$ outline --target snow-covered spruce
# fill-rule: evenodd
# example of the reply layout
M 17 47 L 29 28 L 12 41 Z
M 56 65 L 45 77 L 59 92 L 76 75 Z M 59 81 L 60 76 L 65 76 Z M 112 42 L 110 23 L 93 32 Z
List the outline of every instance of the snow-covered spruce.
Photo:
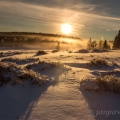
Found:
M 9 62 L 0 62 L 0 77 L 1 75 L 0 80 L 0 86 L 1 86 L 10 82 L 11 82 L 13 86 L 15 84 L 17 83 L 23 85 L 24 83 L 24 81 L 30 81 L 30 84 L 36 84 L 41 85 L 46 83 L 44 82 L 47 82 L 49 80 L 47 76 L 43 75 L 39 75 L 41 74 L 35 72 L 32 70 L 25 69 L 21 67 L 15 63 Z

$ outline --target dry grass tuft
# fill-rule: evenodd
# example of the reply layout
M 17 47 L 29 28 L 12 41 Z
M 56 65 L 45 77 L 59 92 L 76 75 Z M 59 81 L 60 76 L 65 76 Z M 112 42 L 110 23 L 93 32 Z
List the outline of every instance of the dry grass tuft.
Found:
M 102 76 L 97 76 L 94 78 L 87 78 L 83 79 L 80 81 L 80 85 L 86 90 L 89 91 L 93 91 L 101 93 L 101 91 L 108 91 L 114 93 L 119 93 L 120 95 L 120 78 L 115 75 L 106 75 Z M 92 87 L 90 83 L 94 83 L 92 85 Z M 88 82 L 89 80 L 89 84 Z
M 88 63 L 88 65 L 95 66 L 99 66 L 108 65 L 108 62 L 104 59 L 100 58 L 98 59 L 93 59 L 89 62 L 91 63 Z
M 23 85 L 25 81 L 29 81 L 31 85 L 32 84 L 35 84 L 40 85 L 45 84 L 45 82 L 49 81 L 48 77 L 44 75 L 40 75 L 40 74 L 35 72 L 32 70 L 25 69 L 14 63 L 10 62 L 0 62 L 0 77 L 1 75 L 0 80 L 0 86 L 1 86 L 10 82 L 12 83 L 12 85 L 18 84 Z
M 96 78 L 96 82 L 98 86 L 102 89 L 106 91 L 108 91 L 116 93 L 120 93 L 120 78 L 115 75 L 107 75 L 103 76 L 97 76 Z
M 27 69 L 33 69 L 34 67 L 38 67 L 38 69 L 42 71 L 51 69 L 56 67 L 61 68 L 65 68 L 63 69 L 67 70 L 69 69 L 65 67 L 65 65 L 59 62 L 47 62 L 39 60 L 38 62 L 33 63 L 26 66 Z
M 17 63 L 22 62 L 31 62 L 29 61 L 35 62 L 39 60 L 39 58 L 35 58 L 27 57 L 22 58 L 12 57 L 8 57 L 3 59 L 0 61 L 5 62 L 13 62 Z
M 107 62 L 106 59 L 102 58 L 96 58 L 94 59 L 93 59 L 88 63 L 85 65 L 94 66 L 100 67 L 105 66 L 117 66 L 118 64 L 117 63 L 113 61 L 111 62 Z
M 11 52 L 13 51 L 9 51 L 7 52 L 0 52 L 0 57 L 4 57 L 16 55 L 23 54 L 23 52 L 21 51 L 17 51 Z

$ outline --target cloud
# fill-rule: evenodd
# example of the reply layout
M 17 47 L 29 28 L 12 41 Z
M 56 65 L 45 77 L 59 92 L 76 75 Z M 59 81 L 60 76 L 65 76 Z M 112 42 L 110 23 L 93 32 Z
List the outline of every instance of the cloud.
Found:
M 93 11 L 94 9 L 100 7 L 98 6 L 102 6 L 100 5 L 88 4 L 84 4 L 82 3 L 80 4 L 76 4 L 71 7 L 70 8 L 74 10 L 75 10 L 79 11 L 77 10 L 88 11 Z
M 58 24 L 58 25 L 65 22 L 73 23 L 73 22 L 78 15 L 78 13 L 71 10 L 66 9 L 54 8 L 47 7 L 43 6 L 34 5 L 22 3 L 18 3 L 0 2 L 0 14 L 1 14 L 0 18 L 3 23 L 10 24 L 26 25 L 34 27 L 37 27 L 38 25 L 43 26 L 53 26 Z M 80 25 L 79 25 L 79 26 L 83 27 Z
M 112 29 L 107 29 L 108 32 L 113 31 L 118 31 L 120 29 L 118 28 L 114 28 Z
M 0 1 L 0 27 L 5 28 L 1 30 L 7 31 L 6 30 L 12 31 L 10 30 L 26 31 L 45 32 L 61 33 L 60 26 L 63 23 L 70 23 L 73 27 L 73 35 L 87 37 L 85 36 L 90 36 L 95 35 L 94 33 L 101 33 L 100 37 L 101 36 L 103 36 L 103 31 L 106 31 L 106 29 L 112 29 L 117 28 L 120 24 L 119 25 L 120 19 L 118 15 L 118 17 L 114 17 L 105 11 L 101 11 L 103 12 L 102 14 L 98 14 L 99 12 L 99 8 L 103 7 L 103 4 L 99 5 L 93 4 L 89 4 L 77 3 L 72 6 L 69 6 L 65 8 L 63 7 L 57 7 L 58 3 L 53 3 L 56 4 L 54 7 L 50 7 L 47 2 L 45 2 L 41 0 L 41 4 L 35 5 L 37 4 L 29 4 L 33 1 L 26 3 L 29 1 L 22 2 L 22 0 L 15 0 L 19 2 L 7 1 Z M 57 1 L 59 1 L 59 5 L 63 3 L 63 0 Z M 51 1 L 54 2 L 54 0 Z M 71 0 L 71 4 L 72 2 L 72 0 Z

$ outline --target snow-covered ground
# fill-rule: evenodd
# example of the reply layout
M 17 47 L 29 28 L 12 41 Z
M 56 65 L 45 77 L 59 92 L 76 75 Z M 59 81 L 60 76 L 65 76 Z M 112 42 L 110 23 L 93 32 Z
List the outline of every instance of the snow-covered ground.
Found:
M 64 64 L 70 70 L 65 71 L 61 68 L 55 68 L 47 69 L 42 71 L 34 66 L 33 69 L 36 72 L 46 75 L 50 78 L 52 78 L 55 80 L 53 82 L 49 82 L 44 85 L 40 86 L 28 84 L 26 82 L 24 86 L 17 84 L 14 86 L 11 85 L 11 83 L 4 85 L 0 87 L 0 120 L 9 119 L 14 120 L 19 119 L 24 120 L 28 119 L 33 120 L 31 119 L 48 120 L 120 120 L 120 105 L 119 103 L 120 99 L 120 95 L 104 91 L 100 94 L 92 91 L 86 91 L 80 86 L 79 81 L 86 77 L 93 77 L 99 73 L 97 72 L 104 73 L 110 70 L 114 70 L 119 69 L 120 59 L 119 55 L 120 51 L 112 51 L 100 53 L 74 53 L 75 51 L 72 53 L 67 51 L 63 51 L 52 53 L 50 49 L 45 51 L 49 54 L 41 55 L 36 55 L 37 50 L 8 50 L 10 51 L 1 50 L 2 54 L 0 57 L 1 60 L 6 61 L 12 58 L 11 62 L 14 62 L 22 67 L 27 66 L 29 64 L 33 64 L 39 57 L 39 60 L 49 62 L 59 62 Z M 115 66 L 111 66 L 97 67 L 85 66 L 92 58 L 103 58 L 109 62 L 115 62 L 119 65 Z M 35 61 L 32 59 L 26 61 L 25 58 L 35 58 Z M 19 58 L 22 61 L 18 62 Z M 17 62 L 16 60 L 17 57 Z

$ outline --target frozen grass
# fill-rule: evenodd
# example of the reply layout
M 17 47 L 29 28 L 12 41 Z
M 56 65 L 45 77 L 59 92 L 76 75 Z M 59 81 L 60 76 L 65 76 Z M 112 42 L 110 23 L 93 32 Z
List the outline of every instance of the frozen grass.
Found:
M 70 68 L 68 68 L 63 64 L 59 62 L 47 62 L 39 60 L 38 62 L 33 63 L 26 66 L 27 69 L 32 69 L 36 67 L 38 67 L 38 69 L 42 71 L 51 69 L 56 67 L 59 68 L 64 68 L 64 70 L 68 70 Z
M 105 52 L 109 52 L 109 50 L 101 50 L 97 49 L 91 50 L 83 49 L 79 49 L 81 50 L 74 52 L 77 53 L 100 53 Z
M 108 63 L 105 59 L 101 58 L 97 58 L 99 59 L 93 59 L 89 62 L 91 63 L 88 63 L 88 65 L 93 66 L 99 66 L 108 65 Z
M 9 58 L 5 58 L 0 61 L 5 62 L 16 62 L 14 63 L 23 62 L 35 62 L 39 60 L 39 58 L 26 57 L 22 58 L 12 57 L 7 57 Z
M 89 63 L 86 64 L 89 66 L 96 66 L 100 67 L 105 66 L 114 66 L 118 65 L 116 62 L 112 61 L 113 62 L 108 62 L 103 58 L 94 58 L 96 59 L 92 59 Z
M 74 52 L 77 53 L 88 53 L 89 51 L 85 49 L 79 49 L 81 50 Z
M 93 91 L 101 93 L 103 91 L 108 91 L 114 93 L 119 93 L 120 95 L 120 77 L 118 77 L 114 74 L 112 74 L 117 72 L 118 74 L 118 71 L 114 72 L 116 71 L 112 72 L 108 75 L 104 75 L 102 76 L 100 75 L 93 78 L 86 78 L 81 80 L 80 82 L 81 88 L 82 86 L 85 90 L 89 91 Z
M 18 55 L 24 53 L 21 51 L 15 51 L 13 52 L 9 51 L 7 52 L 2 52 L 0 53 L 0 57 L 5 57 L 9 56 Z
M 112 92 L 116 93 L 120 93 L 120 78 L 118 77 L 115 76 L 117 75 L 107 75 L 103 76 L 97 76 L 96 78 L 96 82 L 100 89 L 104 89 L 103 90 Z
M 24 72 L 18 75 L 18 78 L 22 80 L 30 80 L 31 82 L 31 84 L 36 84 L 41 85 L 45 84 L 45 82 L 49 80 L 47 76 L 43 75 L 39 75 L 41 74 L 35 72 L 32 70 L 25 70 Z
M 40 75 L 40 74 L 33 71 L 34 70 L 29 70 L 25 69 L 14 63 L 10 62 L 0 62 L 0 77 L 1 75 L 0 80 L 0 86 L 1 86 L 10 82 L 12 83 L 12 85 L 19 83 L 19 84 L 23 85 L 24 83 L 24 81 L 30 81 L 30 84 L 36 84 L 41 85 L 45 83 L 45 82 L 49 80 L 47 76 L 43 75 Z

